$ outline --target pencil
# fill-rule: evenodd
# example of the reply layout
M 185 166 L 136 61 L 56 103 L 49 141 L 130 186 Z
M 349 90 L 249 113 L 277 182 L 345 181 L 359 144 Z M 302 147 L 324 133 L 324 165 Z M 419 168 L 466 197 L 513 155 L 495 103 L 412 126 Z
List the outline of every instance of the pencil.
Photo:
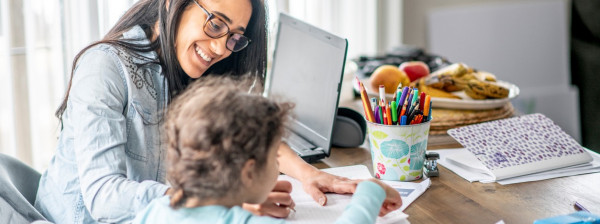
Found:
M 366 90 L 366 89 L 362 83 L 356 77 L 356 81 L 359 85 L 360 92 L 361 98 L 363 105 L 364 110 L 366 119 L 371 122 L 375 121 L 373 112 L 371 108 L 372 108 L 370 104 Z

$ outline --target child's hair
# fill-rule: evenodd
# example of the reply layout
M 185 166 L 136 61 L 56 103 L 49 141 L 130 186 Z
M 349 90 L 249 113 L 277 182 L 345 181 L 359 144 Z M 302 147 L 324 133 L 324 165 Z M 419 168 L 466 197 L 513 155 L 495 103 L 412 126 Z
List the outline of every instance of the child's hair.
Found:
M 284 124 L 293 107 L 292 103 L 279 103 L 255 93 L 250 93 L 246 90 L 253 84 L 251 79 L 242 77 L 233 79 L 226 76 L 209 76 L 198 79 L 170 104 L 165 124 L 168 147 L 167 151 L 167 178 L 172 186 L 171 203 L 172 208 L 181 207 L 189 197 L 193 197 L 201 200 L 222 198 L 229 193 L 237 191 L 241 187 L 240 174 L 245 162 L 251 159 L 256 160 L 256 168 L 262 168 L 266 163 L 269 150 L 279 142 L 284 132 Z

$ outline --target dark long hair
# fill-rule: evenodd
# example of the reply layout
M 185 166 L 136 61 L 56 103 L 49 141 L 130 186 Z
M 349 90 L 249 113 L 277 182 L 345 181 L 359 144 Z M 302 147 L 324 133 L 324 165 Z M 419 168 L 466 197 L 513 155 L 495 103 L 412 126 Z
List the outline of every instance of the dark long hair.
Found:
M 62 123 L 62 115 L 66 108 L 75 68 L 79 59 L 88 49 L 99 44 L 110 44 L 139 57 L 143 57 L 138 53 L 154 51 L 158 53 L 160 61 L 150 62 L 160 64 L 168 84 L 169 92 L 169 100 L 185 89 L 192 80 L 182 69 L 177 59 L 174 45 L 180 18 L 186 8 L 194 0 L 142 0 L 133 6 L 121 17 L 113 28 L 106 34 L 102 40 L 95 42 L 81 50 L 75 57 L 73 61 L 70 80 L 65 96 L 55 115 Z M 234 52 L 228 57 L 215 64 L 208 69 L 204 74 L 231 74 L 236 75 L 249 74 L 258 78 L 260 82 L 264 82 L 264 77 L 267 61 L 267 25 L 266 10 L 263 0 L 251 0 L 252 14 L 244 34 L 253 41 L 246 48 L 239 52 Z M 147 38 L 151 40 L 149 44 L 137 44 L 122 38 L 122 34 L 138 24 L 145 32 Z M 158 37 L 153 41 L 152 37 L 156 34 L 155 25 L 158 20 Z M 169 1 L 169 9 L 166 8 L 167 1 Z

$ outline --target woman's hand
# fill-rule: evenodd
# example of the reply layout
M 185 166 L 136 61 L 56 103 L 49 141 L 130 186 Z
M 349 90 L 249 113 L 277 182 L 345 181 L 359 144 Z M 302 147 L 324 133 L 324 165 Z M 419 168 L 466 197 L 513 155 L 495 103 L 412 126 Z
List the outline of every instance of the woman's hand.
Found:
M 242 207 L 256 215 L 262 216 L 265 215 L 274 217 L 279 218 L 284 218 L 288 216 L 295 205 L 290 195 L 292 190 L 292 186 L 290 182 L 286 181 L 278 181 L 273 190 L 269 194 L 266 201 L 261 204 L 250 204 L 244 203 Z
M 328 193 L 349 194 L 354 193 L 357 185 L 360 180 L 351 180 L 347 178 L 336 176 L 319 170 L 315 170 L 312 175 L 308 175 L 302 182 L 305 192 L 309 194 L 317 203 L 323 206 L 327 204 L 327 198 L 324 193 Z
M 372 178 L 368 180 L 374 182 L 375 182 L 383 188 L 386 194 L 386 197 L 384 201 L 380 210 L 379 216 L 384 216 L 390 212 L 391 212 L 400 208 L 402 204 L 401 196 L 400 195 L 398 191 L 386 184 L 377 179 L 373 178 Z

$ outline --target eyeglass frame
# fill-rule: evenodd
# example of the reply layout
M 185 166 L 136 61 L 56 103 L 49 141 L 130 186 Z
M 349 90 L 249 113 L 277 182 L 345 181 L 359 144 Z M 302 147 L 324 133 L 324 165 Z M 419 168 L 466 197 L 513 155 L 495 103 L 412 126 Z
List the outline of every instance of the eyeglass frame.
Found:
M 252 40 L 243 34 L 231 32 L 230 26 L 220 18 L 213 13 L 208 11 L 208 10 L 199 4 L 197 0 L 193 0 L 193 1 L 197 6 L 201 8 L 203 12 L 207 15 L 207 18 L 203 25 L 202 29 L 205 34 L 210 37 L 214 39 L 217 39 L 222 37 L 228 35 L 226 42 L 226 45 L 225 45 L 227 49 L 233 52 L 238 52 L 245 49 L 251 42 Z M 225 26 L 227 28 L 227 32 L 218 36 L 214 37 L 207 33 L 205 29 L 205 28 L 210 20 L 212 20 L 213 19 L 217 19 L 221 21 Z M 235 34 L 239 35 L 247 39 L 247 44 L 242 48 L 236 51 L 227 47 L 227 43 L 230 39 Z

